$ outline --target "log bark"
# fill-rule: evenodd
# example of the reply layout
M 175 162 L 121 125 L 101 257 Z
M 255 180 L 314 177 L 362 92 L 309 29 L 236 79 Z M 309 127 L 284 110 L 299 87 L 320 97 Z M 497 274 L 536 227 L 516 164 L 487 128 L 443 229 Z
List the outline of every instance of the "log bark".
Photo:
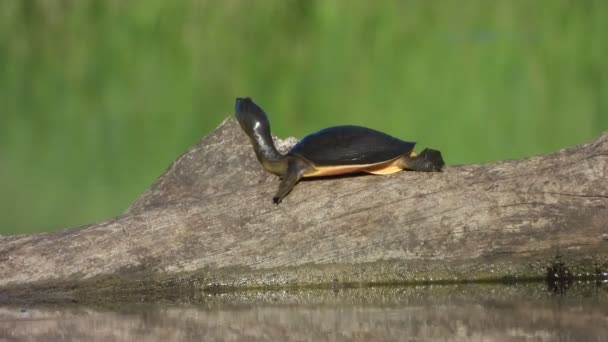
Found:
M 280 206 L 273 205 L 271 199 L 278 185 L 278 178 L 264 171 L 256 159 L 249 141 L 234 118 L 228 118 L 216 129 L 174 162 L 168 169 L 123 215 L 105 222 L 52 233 L 0 237 L 0 299 L 6 301 L 30 290 L 45 289 L 44 294 L 61 293 L 60 297 L 82 299 L 93 293 L 179 289 L 221 289 L 262 286 L 296 286 L 328 284 L 338 286 L 368 283 L 458 281 L 545 277 L 551 266 L 562 266 L 573 276 L 602 275 L 608 267 L 608 133 L 590 143 L 531 158 L 478 165 L 447 166 L 442 173 L 401 172 L 385 176 L 368 175 L 301 181 Z M 296 139 L 276 140 L 280 150 L 287 151 Z

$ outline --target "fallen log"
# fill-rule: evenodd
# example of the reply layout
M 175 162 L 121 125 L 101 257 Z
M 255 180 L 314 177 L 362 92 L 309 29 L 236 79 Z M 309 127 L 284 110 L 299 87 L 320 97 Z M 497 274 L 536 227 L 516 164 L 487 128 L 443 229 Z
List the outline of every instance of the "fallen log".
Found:
M 532 158 L 477 165 L 447 166 L 442 173 L 401 172 L 385 176 L 360 176 L 301 181 L 280 206 L 273 205 L 271 200 L 278 185 L 278 178 L 264 171 L 254 156 L 251 145 L 234 118 L 229 118 L 173 163 L 168 169 L 123 215 L 108 221 L 60 232 L 0 237 L 0 302 L 33 296 L 84 301 L 98 295 L 118 295 L 134 292 L 174 291 L 181 289 L 216 291 L 231 289 L 273 286 L 350 286 L 365 284 L 423 282 L 448 282 L 542 278 L 549 272 L 568 277 L 606 275 L 608 262 L 608 133 L 593 142 Z M 277 141 L 280 150 L 285 151 L 297 141 L 292 138 Z

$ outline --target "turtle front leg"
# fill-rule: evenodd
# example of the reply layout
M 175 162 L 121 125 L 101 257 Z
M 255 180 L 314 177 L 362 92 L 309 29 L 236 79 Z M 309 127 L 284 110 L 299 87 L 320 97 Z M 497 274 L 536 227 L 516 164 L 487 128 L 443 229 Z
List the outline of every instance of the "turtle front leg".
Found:
M 311 167 L 307 162 L 299 159 L 291 159 L 288 163 L 287 171 L 283 177 L 276 194 L 273 198 L 273 204 L 279 204 L 286 197 L 296 184 L 303 176 L 306 171 Z

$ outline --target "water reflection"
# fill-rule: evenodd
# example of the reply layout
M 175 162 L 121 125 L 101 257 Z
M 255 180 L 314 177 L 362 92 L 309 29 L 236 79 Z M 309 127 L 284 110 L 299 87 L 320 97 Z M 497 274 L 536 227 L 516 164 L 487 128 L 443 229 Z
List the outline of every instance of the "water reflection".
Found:
M 566 294 L 547 293 L 545 284 L 505 285 L 466 285 L 411 287 L 386 287 L 366 289 L 322 290 L 302 290 L 201 295 L 184 299 L 183 303 L 127 304 L 115 303 L 100 307 L 60 306 L 34 307 L 0 307 L 0 340 L 31 341 L 73 340 L 94 341 L 238 341 L 420 341 L 424 340 L 459 341 L 604 341 L 608 339 L 608 292 L 605 287 L 592 284 L 573 284 Z

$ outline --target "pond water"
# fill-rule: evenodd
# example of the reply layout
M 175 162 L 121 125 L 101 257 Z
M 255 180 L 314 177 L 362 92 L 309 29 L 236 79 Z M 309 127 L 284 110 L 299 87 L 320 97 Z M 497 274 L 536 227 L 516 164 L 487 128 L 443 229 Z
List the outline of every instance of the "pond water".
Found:
M 543 283 L 504 285 L 495 284 L 356 288 L 358 289 L 296 289 L 277 291 L 253 291 L 218 294 L 201 293 L 149 303 L 141 302 L 104 303 L 91 305 L 0 306 L 0 341 L 273 341 L 584 341 L 608 341 L 608 287 L 606 283 L 576 283 L 568 288 L 552 288 Z

